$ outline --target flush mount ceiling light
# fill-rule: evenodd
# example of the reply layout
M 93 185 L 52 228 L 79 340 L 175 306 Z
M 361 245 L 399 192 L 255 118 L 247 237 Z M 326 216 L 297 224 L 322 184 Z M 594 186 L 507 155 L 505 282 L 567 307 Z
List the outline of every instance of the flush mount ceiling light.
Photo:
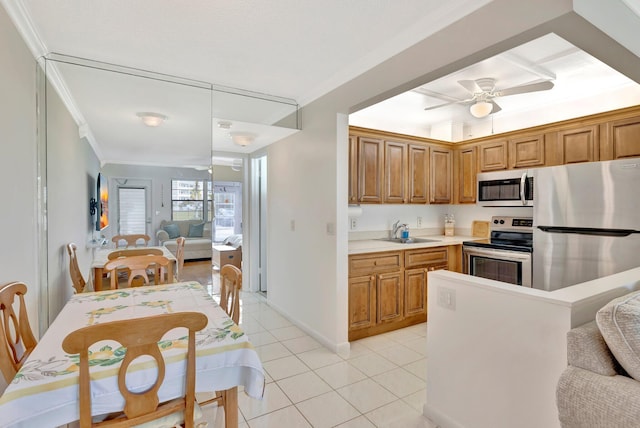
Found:
M 470 112 L 474 117 L 478 118 L 482 118 L 488 116 L 492 112 L 493 108 L 493 104 L 486 101 L 479 101 L 474 104 L 470 106 Z
M 235 144 L 240 146 L 245 147 L 251 144 L 255 139 L 256 135 L 251 133 L 239 132 L 231 132 L 230 135 L 232 140 Z
M 148 112 L 140 112 L 136 114 L 142 121 L 146 126 L 153 127 L 157 127 L 161 125 L 165 121 L 169 118 L 164 115 L 158 113 Z

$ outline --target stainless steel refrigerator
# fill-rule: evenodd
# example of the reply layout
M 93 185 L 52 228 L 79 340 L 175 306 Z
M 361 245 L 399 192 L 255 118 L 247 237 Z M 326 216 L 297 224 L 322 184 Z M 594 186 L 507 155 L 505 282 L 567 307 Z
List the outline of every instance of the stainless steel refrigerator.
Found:
M 550 291 L 602 277 L 640 266 L 640 159 L 629 159 L 540 168 L 534 170 L 534 199 L 533 276 L 533 287 Z

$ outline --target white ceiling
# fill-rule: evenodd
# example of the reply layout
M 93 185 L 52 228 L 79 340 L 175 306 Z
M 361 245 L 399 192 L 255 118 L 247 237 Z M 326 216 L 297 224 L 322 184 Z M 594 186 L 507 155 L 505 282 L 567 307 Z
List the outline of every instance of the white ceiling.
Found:
M 354 113 L 350 117 L 350 124 L 453 142 L 509 131 L 640 104 L 640 85 L 554 34 L 550 34 L 416 88 Z M 458 81 L 494 78 L 497 90 L 549 80 L 555 84 L 550 90 L 498 97 L 493 100 L 503 109 L 484 118 L 476 118 L 469 112 L 469 103 L 457 103 L 473 97 Z M 425 107 L 444 106 L 425 111 Z
M 267 2 L 194 0 L 186 4 L 169 0 L 89 2 L 81 0 L 0 0 L 37 56 L 53 52 L 291 99 L 303 106 L 487 4 L 490 0 L 404 0 L 401 7 L 393 1 L 343 0 L 282 0 Z M 93 136 L 97 152 L 103 162 L 167 165 L 205 165 L 209 160 L 212 139 L 215 153 L 252 153 L 296 130 L 289 127 L 272 126 L 283 114 L 270 103 L 271 118 L 253 116 L 254 98 L 218 91 L 211 100 L 199 89 L 60 64 L 60 72 L 77 110 L 75 114 L 84 135 Z M 514 114 L 518 112 L 550 122 L 557 113 L 579 115 L 585 104 L 579 97 L 605 93 L 596 104 L 607 111 L 620 97 L 626 105 L 639 104 L 635 85 L 554 35 L 543 42 L 533 43 L 509 53 L 511 59 L 493 58 L 422 86 L 449 97 L 467 97 L 457 80 L 495 77 L 499 88 L 525 83 L 555 74 L 553 91 L 495 99 L 504 110 L 484 120 L 473 121 L 461 105 L 427 111 L 423 108 L 443 101 L 412 92 L 353 115 L 351 121 L 371 127 L 446 139 L 466 138 L 501 129 L 503 123 L 519 123 Z M 256 142 L 245 149 L 231 143 L 227 130 L 215 126 L 221 120 L 232 122 L 232 130 L 255 133 Z M 145 128 L 135 116 L 139 111 L 155 111 L 170 117 L 160 128 Z M 545 104 L 544 114 L 524 109 L 539 101 Z M 555 96 L 555 109 L 547 106 Z M 249 104 L 233 103 L 243 98 Z M 639 0 L 622 0 L 634 4 Z M 611 96 L 616 91 L 623 96 Z

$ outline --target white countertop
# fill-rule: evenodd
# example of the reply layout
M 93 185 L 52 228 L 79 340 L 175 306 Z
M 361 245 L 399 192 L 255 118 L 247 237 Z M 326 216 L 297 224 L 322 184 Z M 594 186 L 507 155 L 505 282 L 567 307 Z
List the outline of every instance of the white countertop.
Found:
M 416 236 L 411 237 L 418 238 L 434 239 L 439 242 L 417 243 L 403 244 L 390 242 L 379 239 L 375 239 L 355 240 L 349 241 L 348 248 L 348 254 L 361 254 L 378 252 L 403 250 L 410 249 L 436 247 L 454 245 L 460 245 L 464 241 L 488 239 L 475 237 L 458 235 L 454 236 L 433 235 L 425 236 Z

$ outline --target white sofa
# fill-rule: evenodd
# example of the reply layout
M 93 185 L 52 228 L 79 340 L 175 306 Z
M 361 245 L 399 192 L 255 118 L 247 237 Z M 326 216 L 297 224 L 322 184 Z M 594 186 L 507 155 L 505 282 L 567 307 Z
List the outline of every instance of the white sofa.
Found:
M 165 227 L 172 224 L 177 226 L 180 236 L 185 238 L 184 260 L 203 259 L 212 258 L 212 243 L 211 222 L 204 223 L 202 230 L 202 236 L 190 236 L 190 230 L 193 232 L 196 227 L 203 224 L 203 220 L 191 220 L 173 221 L 163 220 L 160 225 L 159 229 L 156 233 L 156 237 L 159 245 L 163 245 L 175 254 L 177 250 L 177 245 L 176 241 L 177 237 L 171 237 Z

